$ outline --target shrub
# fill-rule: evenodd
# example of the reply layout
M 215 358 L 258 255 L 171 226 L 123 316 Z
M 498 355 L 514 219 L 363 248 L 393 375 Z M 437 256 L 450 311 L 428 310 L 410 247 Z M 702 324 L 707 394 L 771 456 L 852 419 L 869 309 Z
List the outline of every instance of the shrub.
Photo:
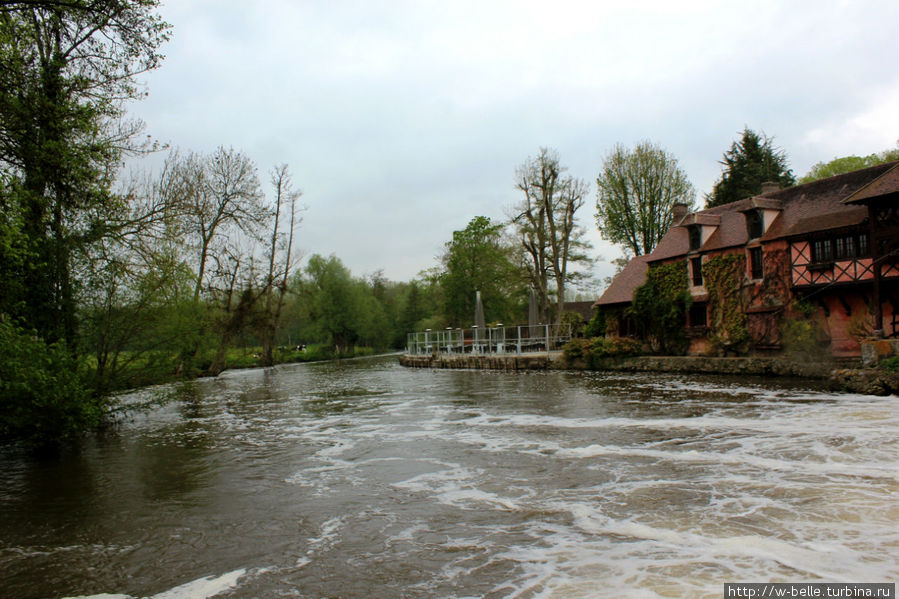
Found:
M 566 361 L 570 363 L 573 361 L 584 358 L 590 351 L 592 347 L 592 343 L 590 339 L 576 338 L 573 339 L 563 346 L 563 355 Z
M 605 313 L 603 309 L 597 308 L 594 310 L 594 314 L 590 321 L 588 322 L 584 331 L 585 336 L 589 338 L 594 337 L 602 337 L 606 332 L 607 325 Z
M 880 362 L 880 368 L 881 368 L 890 372 L 899 372 L 899 356 L 892 356 L 885 359 Z
M 98 426 L 107 412 L 108 404 L 105 399 L 95 396 L 87 386 L 88 374 L 82 363 L 70 354 L 63 344 L 47 344 L 40 338 L 0 318 L 0 432 L 1 439 L 20 439 L 39 446 L 56 445 L 70 440 L 85 431 Z
M 609 357 L 623 357 L 640 355 L 642 352 L 642 346 L 639 340 L 625 337 L 612 337 L 594 339 L 590 354 L 595 359 Z
M 573 339 L 563 347 L 563 354 L 568 365 L 582 360 L 587 367 L 593 369 L 602 368 L 606 359 L 639 355 L 643 352 L 640 340 L 630 338 L 612 337 L 610 338 L 578 339 Z
M 784 321 L 782 325 L 781 340 L 785 353 L 795 359 L 810 360 L 815 361 L 830 356 L 827 347 L 830 340 L 826 332 L 826 327 L 822 326 L 816 317 L 817 308 L 812 304 L 799 301 L 792 304 L 792 313 Z

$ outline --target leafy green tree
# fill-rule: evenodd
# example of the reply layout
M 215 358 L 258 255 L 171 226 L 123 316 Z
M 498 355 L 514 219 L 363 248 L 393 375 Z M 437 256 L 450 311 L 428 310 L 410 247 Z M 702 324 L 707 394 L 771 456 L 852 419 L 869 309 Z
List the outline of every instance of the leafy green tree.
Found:
M 724 167 L 721 179 L 715 184 L 711 193 L 706 195 L 706 208 L 727 204 L 760 194 L 763 182 L 778 182 L 782 188 L 792 186 L 796 181 L 789 166 L 785 151 L 773 145 L 773 138 L 758 134 L 749 128 L 745 128 L 739 141 L 733 142 L 730 149 L 724 153 L 721 163 Z
M 835 158 L 828 162 L 818 162 L 811 168 L 809 172 L 798 180 L 799 185 L 844 173 L 894 161 L 899 160 L 899 148 L 897 148 L 868 155 L 863 157 L 855 155 Z
M 319 341 L 336 346 L 339 351 L 352 350 L 361 335 L 359 325 L 361 302 L 359 288 L 355 283 L 350 272 L 335 255 L 325 258 L 317 254 L 310 257 L 299 285 L 298 293 L 303 299 L 311 327 L 311 331 Z
M 158 49 L 168 38 L 169 26 L 155 14 L 157 0 L 72 0 L 68 2 L 4 2 L 0 14 L 0 177 L 0 212 L 8 215 L 1 227 L 17 227 L 16 234 L 6 237 L 14 243 L 0 248 L 4 255 L 20 265 L 14 275 L 0 282 L 0 296 L 5 296 L 4 309 L 49 342 L 64 339 L 70 349 L 75 348 L 77 296 L 76 262 L 84 249 L 109 232 L 106 211 L 117 202 L 110 191 L 111 180 L 123 153 L 142 149 L 134 140 L 142 124 L 123 120 L 126 102 L 142 96 L 134 76 L 158 67 L 161 59 Z
M 422 291 L 420 283 L 414 280 L 406 285 L 399 302 L 394 341 L 394 347 L 403 347 L 408 333 L 427 328 L 418 326 L 419 322 L 431 313 L 427 306 L 426 291 Z
M 43 442 L 66 439 L 99 422 L 106 406 L 99 393 L 106 377 L 87 377 L 78 354 L 85 344 L 84 327 L 79 327 L 79 309 L 106 306 L 113 315 L 109 282 L 97 274 L 103 271 L 121 281 L 128 273 L 120 244 L 106 244 L 130 233 L 129 198 L 115 194 L 111 187 L 122 157 L 150 149 L 137 138 L 143 124 L 124 119 L 127 103 L 144 95 L 135 77 L 159 66 L 162 57 L 158 49 L 168 39 L 170 27 L 156 14 L 157 0 L 69 0 L 65 2 L 32 1 L 0 3 L 0 320 L 5 323 L 0 381 L 3 409 L 0 435 L 37 438 Z M 112 355 L 122 345 L 102 334 L 104 341 L 88 345 L 100 349 L 99 357 Z M 138 284 L 116 289 L 116 297 L 133 303 L 139 293 Z
M 486 321 L 509 321 L 515 319 L 516 299 L 524 296 L 525 292 L 521 283 L 521 275 L 513 260 L 511 248 L 504 243 L 502 235 L 503 226 L 492 222 L 488 217 L 478 216 L 470 221 L 464 230 L 454 231 L 452 241 L 446 243 L 442 259 L 443 271 L 439 279 L 443 289 L 444 313 L 450 325 L 465 327 L 472 325 L 475 312 L 475 293 L 480 290 Z
M 605 159 L 597 180 L 597 226 L 605 239 L 624 246 L 633 255 L 650 254 L 671 225 L 673 205 L 682 203 L 692 207 L 695 195 L 695 190 L 674 156 L 648 141 L 637 144 L 631 151 L 619 143 Z
M 605 312 L 601 309 L 594 309 L 594 314 L 586 326 L 584 334 L 587 338 L 602 337 L 605 335 L 607 326 Z

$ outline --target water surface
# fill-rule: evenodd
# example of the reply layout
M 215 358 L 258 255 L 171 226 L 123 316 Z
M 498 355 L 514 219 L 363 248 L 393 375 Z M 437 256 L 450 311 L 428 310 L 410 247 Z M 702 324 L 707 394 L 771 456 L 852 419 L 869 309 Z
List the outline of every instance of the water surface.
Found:
M 232 372 L 173 390 L 175 401 L 124 421 L 115 433 L 88 441 L 79 452 L 53 460 L 35 460 L 10 449 L 0 451 L 0 597 L 45 598 L 101 595 L 177 599 L 214 597 L 721 597 L 723 582 L 887 582 L 899 579 L 899 406 L 896 399 L 827 393 L 802 384 L 775 380 L 609 373 L 438 371 L 402 369 L 393 357 Z M 126 397 L 129 402 L 151 401 L 158 388 Z

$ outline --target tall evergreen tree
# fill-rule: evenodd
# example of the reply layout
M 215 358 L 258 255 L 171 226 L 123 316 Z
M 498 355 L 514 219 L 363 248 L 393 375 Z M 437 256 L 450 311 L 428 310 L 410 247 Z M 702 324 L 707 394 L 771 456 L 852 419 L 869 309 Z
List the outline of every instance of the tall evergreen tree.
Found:
M 744 128 L 740 141 L 733 142 L 730 149 L 724 153 L 721 163 L 724 167 L 721 179 L 714 186 L 713 191 L 705 196 L 707 209 L 741 200 L 761 193 L 763 182 L 778 182 L 783 188 L 795 185 L 795 178 L 789 166 L 785 151 L 773 145 L 773 139 L 764 134 L 760 135 L 748 128 Z

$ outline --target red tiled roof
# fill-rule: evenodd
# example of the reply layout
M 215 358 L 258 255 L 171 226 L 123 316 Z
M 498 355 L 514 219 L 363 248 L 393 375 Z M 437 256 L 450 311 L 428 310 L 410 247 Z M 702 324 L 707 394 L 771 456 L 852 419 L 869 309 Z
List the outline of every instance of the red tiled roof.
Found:
M 647 256 L 639 256 L 630 260 L 623 270 L 615 277 L 610 285 L 596 302 L 594 307 L 628 303 L 632 301 L 634 291 L 645 282 L 648 270 Z
M 798 221 L 794 225 L 784 232 L 782 236 L 787 237 L 807 234 L 812 232 L 843 228 L 864 223 L 868 216 L 868 212 L 866 206 L 852 206 L 847 209 L 839 212 L 834 212 L 808 217 Z
M 761 241 L 768 241 L 788 236 L 860 224 L 866 217 L 858 207 L 844 204 L 844 200 L 855 201 L 899 190 L 899 162 L 892 162 L 765 194 L 698 212 L 697 215 L 710 215 L 720 218 L 720 224 L 700 249 L 704 252 L 745 245 L 749 241 L 744 216 L 741 212 L 755 207 L 774 208 L 779 204 L 783 209 L 771 224 Z M 683 225 L 669 229 L 647 261 L 654 262 L 686 255 L 689 249 L 689 237 Z M 688 216 L 683 223 L 697 222 Z
M 894 162 L 892 168 L 882 175 L 867 185 L 858 190 L 849 197 L 842 201 L 847 204 L 860 202 L 868 199 L 893 193 L 899 192 L 899 162 Z

